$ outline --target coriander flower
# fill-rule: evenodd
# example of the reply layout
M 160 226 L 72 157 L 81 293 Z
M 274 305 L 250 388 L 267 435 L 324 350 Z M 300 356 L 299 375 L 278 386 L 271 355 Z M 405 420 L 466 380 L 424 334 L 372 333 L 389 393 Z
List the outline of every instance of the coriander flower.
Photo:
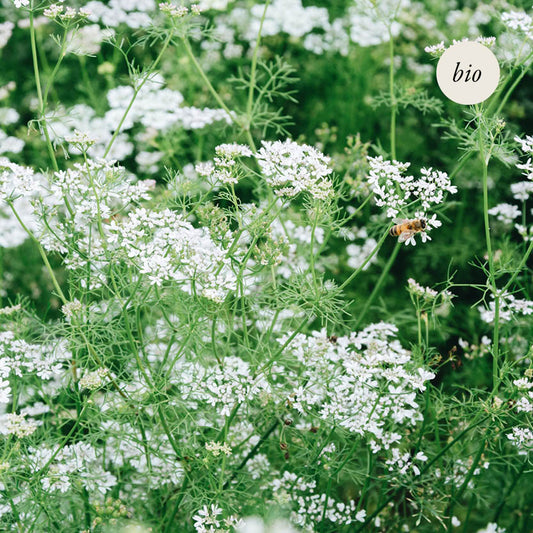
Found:
M 0 423 L 0 432 L 7 435 L 12 434 L 19 438 L 21 438 L 32 435 L 36 430 L 38 425 L 36 421 L 31 419 L 27 420 L 25 414 L 8 413 L 8 414 L 3 415 L 3 423 Z
M 413 278 L 408 278 L 408 291 L 412 294 L 421 298 L 429 300 L 435 299 L 438 295 L 438 292 L 428 287 L 424 287 L 417 283 Z
M 443 41 L 439 43 L 434 45 L 426 46 L 424 49 L 425 52 L 436 57 L 440 57 L 446 50 L 446 48 Z
M 496 216 L 497 220 L 504 222 L 506 224 L 512 224 L 514 220 L 521 215 L 521 211 L 514 205 L 505 203 L 501 203 L 494 207 L 487 212 L 491 215 Z
M 520 144 L 521 151 L 525 153 L 523 154 L 533 154 L 533 136 L 527 135 L 526 135 L 524 139 L 520 138 L 519 136 L 515 136 L 514 139 L 516 142 Z
M 289 140 L 284 142 L 278 141 L 274 142 L 262 141 L 262 146 L 255 156 L 268 184 L 274 188 L 277 195 L 290 198 L 304 192 L 311 194 L 314 198 L 324 200 L 330 198 L 333 194 L 333 184 L 328 176 L 333 172 L 329 165 L 331 160 L 313 147 L 305 144 L 301 145 Z
M 524 33 L 527 38 L 530 39 L 533 37 L 533 21 L 532 17 L 524 12 L 514 11 L 504 12 L 501 17 L 502 22 L 509 28 L 519 32 Z
M 31 1 L 27 0 L 13 0 L 14 4 L 15 7 L 18 8 L 25 7 L 29 5 Z

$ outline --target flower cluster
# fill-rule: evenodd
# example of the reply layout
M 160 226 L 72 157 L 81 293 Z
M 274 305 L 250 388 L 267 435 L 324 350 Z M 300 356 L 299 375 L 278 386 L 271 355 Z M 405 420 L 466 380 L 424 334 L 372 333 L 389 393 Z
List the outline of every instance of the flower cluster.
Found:
M 313 525 L 320 521 L 322 517 L 339 526 L 347 525 L 357 522 L 364 522 L 366 515 L 366 510 L 357 510 L 356 502 L 352 500 L 347 503 L 336 501 L 334 497 L 329 497 L 324 493 L 319 492 L 315 480 L 307 480 L 289 471 L 285 471 L 281 476 L 270 482 L 269 487 L 272 491 L 274 502 L 281 504 L 289 504 L 292 509 L 291 514 L 291 521 L 296 525 L 302 527 L 306 531 L 312 530 Z
M 193 517 L 195 529 L 197 533 L 210 533 L 214 532 L 221 533 L 229 533 L 234 528 L 240 526 L 240 519 L 233 515 L 230 515 L 225 518 L 222 518 L 223 510 L 214 503 L 209 506 L 204 505 Z
M 117 478 L 102 467 L 102 461 L 101 450 L 83 442 L 77 442 L 57 450 L 50 448 L 31 449 L 31 470 L 35 476 L 39 475 L 41 485 L 44 491 L 49 492 L 57 491 L 64 493 L 68 491 L 73 483 L 79 482 L 88 492 L 104 494 L 117 484 Z
M 139 273 L 145 275 L 151 284 L 160 286 L 165 282 L 172 281 L 178 283 L 180 287 L 188 292 L 195 292 L 213 301 L 221 302 L 229 291 L 235 290 L 236 284 L 235 277 L 225 252 L 213 242 L 205 229 L 194 228 L 184 217 L 168 209 L 161 212 L 151 211 L 139 207 L 121 220 L 112 220 L 108 226 L 109 243 L 114 246 L 118 257 L 122 257 L 125 261 L 137 268 Z
M 502 13 L 501 18 L 502 22 L 509 28 L 524 34 L 527 39 L 533 39 L 533 21 L 532 17 L 524 12 L 516 11 L 510 11 Z
M 397 328 L 391 324 L 379 323 L 367 327 L 361 332 L 338 338 L 333 344 L 324 332 L 316 332 L 313 336 L 297 335 L 290 343 L 287 350 L 301 365 L 301 375 L 299 380 L 290 372 L 286 373 L 288 382 L 294 387 L 286 399 L 291 406 L 304 415 L 317 416 L 351 432 L 366 437 L 374 449 L 388 448 L 394 443 L 400 441 L 405 427 L 414 425 L 421 417 L 416 400 L 417 392 L 425 390 L 425 382 L 432 379 L 434 374 L 412 364 L 410 351 L 404 350 L 395 338 Z M 283 343 L 288 339 L 285 335 L 279 340 Z
M 11 389 L 8 379 L 11 374 L 14 378 L 28 377 L 33 374 L 44 381 L 56 380 L 64 374 L 63 362 L 72 356 L 66 348 L 65 342 L 61 341 L 54 344 L 31 344 L 23 340 L 18 339 L 13 331 L 2 331 L 0 335 L 0 404 L 8 404 L 11 399 Z M 53 395 L 53 388 L 47 392 Z
M 333 193 L 333 185 L 329 177 L 333 170 L 329 167 L 330 159 L 311 146 L 298 144 L 289 140 L 284 142 L 278 141 L 274 142 L 262 141 L 262 146 L 255 156 L 268 184 L 274 188 L 277 195 L 291 198 L 302 192 L 307 192 L 315 199 L 329 199 Z
M 0 433 L 9 435 L 12 434 L 19 438 L 27 437 L 33 434 L 37 428 L 37 424 L 36 421 L 31 419 L 27 420 L 25 414 L 8 413 L 4 415 L 0 416 Z
M 152 18 L 150 14 L 156 10 L 155 0 L 111 0 L 105 3 L 98 0 L 91 0 L 84 6 L 87 11 L 90 12 L 89 19 L 94 22 L 101 22 L 104 26 L 115 27 L 124 24 L 133 29 L 136 29 L 150 26 L 152 22 Z
M 411 472 L 418 477 L 421 473 L 419 465 L 415 463 L 416 460 L 419 464 L 426 462 L 428 459 L 426 455 L 422 452 L 417 452 L 414 457 L 408 452 L 403 452 L 399 449 L 395 447 L 390 449 L 391 457 L 384 462 L 388 467 L 389 472 L 393 473 L 394 476 L 403 476 Z
M 348 255 L 347 263 L 350 268 L 357 269 L 365 262 L 368 257 L 377 246 L 377 242 L 374 238 L 369 237 L 367 229 L 363 227 L 350 233 L 351 240 L 355 240 L 358 242 L 352 242 L 345 248 Z M 366 264 L 363 268 L 363 270 L 367 270 L 371 265 L 377 263 L 377 258 L 375 254 Z
M 533 301 L 517 298 L 513 295 L 508 293 L 500 295 L 499 308 L 499 322 L 507 322 L 513 319 L 517 315 L 521 315 L 525 316 L 533 314 Z M 494 322 L 496 307 L 494 297 L 488 302 L 488 307 L 484 306 L 479 306 L 478 309 L 482 320 L 485 322 L 490 324 Z
M 232 120 L 224 110 L 218 109 L 189 107 L 183 106 L 184 98 L 180 92 L 164 87 L 164 80 L 158 75 L 154 75 L 137 91 L 131 86 L 119 86 L 112 89 L 107 93 L 108 110 L 103 117 L 98 116 L 95 110 L 85 104 L 78 104 L 63 113 L 59 110 L 47 118 L 53 140 L 61 140 L 72 135 L 76 129 L 89 135 L 96 141 L 87 152 L 93 158 L 105 157 L 121 161 L 134 152 L 135 145 L 127 132 L 139 124 L 146 130 L 143 135 L 138 130 L 134 140 L 146 141 L 174 127 L 180 127 L 186 129 L 200 129 L 210 124 L 221 121 L 228 123 Z M 116 135 L 110 150 L 108 150 L 117 125 L 125 116 L 120 133 Z M 79 43 L 80 46 L 88 46 L 88 43 Z M 77 45 L 74 37 L 73 46 Z
M 108 380 L 110 373 L 109 369 L 105 368 L 98 368 L 97 370 L 85 373 L 80 379 L 78 383 L 80 389 L 87 389 L 92 391 L 100 388 L 105 385 Z
M 430 45 L 425 47 L 425 52 L 435 57 L 440 57 L 448 48 L 444 45 L 444 41 L 442 41 L 434 45 Z M 496 39 L 495 37 L 477 37 L 474 42 L 477 42 L 485 46 L 490 47 L 494 46 Z M 459 41 L 454 39 L 453 44 L 460 42 L 468 41 L 468 39 L 466 38 Z
M 252 157 L 252 152 L 248 146 L 232 143 L 234 144 L 224 144 L 220 145 L 215 148 L 216 156 L 212 162 L 196 164 L 195 170 L 199 175 L 210 178 L 211 183 L 219 182 L 227 184 L 237 184 L 239 176 L 239 170 L 237 165 L 236 158 L 243 157 Z
M 404 214 L 408 210 L 413 213 L 413 205 L 420 205 L 423 211 L 415 212 L 415 217 L 425 218 L 428 226 L 426 230 L 440 226 L 440 222 L 436 220 L 435 216 L 428 218 L 426 214 L 430 208 L 440 204 L 444 201 L 446 193 L 457 193 L 457 187 L 451 184 L 450 179 L 446 173 L 428 168 L 422 168 L 418 179 L 411 175 L 404 175 L 411 164 L 394 161 L 384 160 L 382 156 L 368 158 L 370 170 L 368 176 L 368 181 L 375 198 L 376 205 L 386 208 L 386 217 L 395 218 L 400 213 Z

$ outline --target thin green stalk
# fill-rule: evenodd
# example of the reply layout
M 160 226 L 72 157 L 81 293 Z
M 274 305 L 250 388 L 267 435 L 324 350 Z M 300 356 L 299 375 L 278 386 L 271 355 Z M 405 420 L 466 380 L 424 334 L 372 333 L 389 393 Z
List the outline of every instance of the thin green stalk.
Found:
M 496 284 L 493 253 L 490 233 L 488 187 L 488 163 L 490 159 L 490 155 L 485 152 L 483 136 L 482 125 L 478 123 L 479 133 L 479 150 L 482 166 L 483 207 L 484 226 L 486 245 L 489 267 L 489 282 L 491 286 L 494 298 L 495 311 L 494 322 L 494 330 L 492 347 L 493 363 L 493 392 L 497 391 L 499 384 L 499 315 L 500 299 Z
M 42 259 L 48 272 L 50 276 L 55 289 L 56 289 L 57 293 L 63 304 L 66 304 L 68 301 L 59 285 L 53 269 L 50 264 L 46 254 L 41 244 L 28 227 L 24 223 L 20 217 L 14 206 L 12 202 L 8 202 L 18 222 L 28 235 L 36 244 Z
M 514 270 L 513 274 L 507 283 L 501 291 L 502 295 L 511 285 L 524 267 L 531 254 L 533 250 L 533 238 L 529 244 L 528 248 L 517 268 Z
M 223 486 L 223 490 L 227 489 L 232 480 L 237 476 L 240 470 L 242 470 L 249 460 L 254 457 L 260 448 L 279 424 L 279 419 L 276 419 L 273 424 L 271 424 L 259 439 L 258 441 L 250 451 L 233 472 L 230 478 L 226 482 Z
M 67 42 L 66 37 L 66 31 L 62 38 L 60 50 L 59 57 L 54 68 L 51 73 L 46 85 L 43 97 L 43 107 L 47 107 L 46 106 L 48 102 L 48 97 L 49 93 L 53 86 L 53 83 L 61 65 L 66 54 L 66 46 Z
M 185 478 L 183 484 L 181 488 L 173 509 L 167 522 L 165 526 L 164 533 L 169 533 L 175 529 L 174 519 L 179 509 L 179 507 L 187 491 L 190 482 L 190 478 L 186 470 L 184 470 L 185 474 Z
M 500 502 L 495 512 L 492 522 L 497 523 L 507 500 L 513 491 L 517 484 L 520 478 L 523 474 L 526 468 L 529 464 L 529 461 L 527 459 L 522 463 L 521 467 L 514 477 L 513 480 L 505 492 L 505 494 L 501 497 Z
M 191 48 L 189 40 L 185 37 L 183 37 L 182 40 L 186 51 L 189 58 L 192 62 L 202 79 L 217 102 L 220 107 L 226 112 L 234 124 L 240 127 L 242 126 L 236 119 L 233 113 L 229 109 L 211 83 L 205 73 L 201 66 L 198 62 Z
M 339 286 L 340 290 L 344 289 L 348 285 L 354 280 L 379 250 L 385 241 L 389 234 L 390 228 L 388 227 L 381 237 L 379 241 L 376 245 L 372 251 L 361 265 Z
M 455 503 L 459 501 L 471 480 L 480 461 L 485 448 L 486 440 L 487 439 L 483 438 L 481 444 L 475 457 L 463 482 L 461 486 L 455 495 L 451 498 L 444 516 L 448 516 L 449 524 L 448 531 L 451 530 L 451 522 L 453 514 Z
M 390 146 L 391 156 L 394 161 L 396 158 L 396 113 L 397 107 L 394 92 L 394 41 L 392 33 L 389 27 L 389 80 L 390 112 Z
M 379 293 L 383 284 L 385 279 L 389 273 L 395 261 L 400 249 L 402 245 L 401 243 L 397 242 L 395 247 L 387 263 L 382 271 L 380 276 L 364 306 L 361 312 L 355 325 L 355 330 L 357 330 L 366 314 L 372 303 Z
M 261 38 L 262 30 L 267 10 L 271 0 L 266 0 L 265 5 L 261 19 L 258 33 L 254 49 L 251 66 L 250 82 L 246 112 L 247 117 L 246 132 L 250 146 L 255 153 L 256 150 L 255 144 L 251 133 L 252 112 L 253 106 L 253 95 L 255 87 L 258 54 Z
M 30 22 L 30 37 L 34 74 L 39 104 L 39 123 L 45 137 L 47 148 L 54 170 L 58 171 L 59 169 L 47 127 L 45 115 L 45 104 L 43 98 L 40 76 L 37 53 L 33 8 L 33 4 L 29 14 Z
M 111 138 L 107 146 L 103 156 L 105 158 L 109 153 L 115 141 L 121 130 L 122 126 L 128 115 L 140 91 L 152 74 L 161 60 L 164 53 L 168 47 L 173 37 L 173 31 L 170 31 L 157 57 L 149 69 L 149 71 L 140 84 L 135 89 L 132 97 L 127 107 L 122 116 L 120 121 Z

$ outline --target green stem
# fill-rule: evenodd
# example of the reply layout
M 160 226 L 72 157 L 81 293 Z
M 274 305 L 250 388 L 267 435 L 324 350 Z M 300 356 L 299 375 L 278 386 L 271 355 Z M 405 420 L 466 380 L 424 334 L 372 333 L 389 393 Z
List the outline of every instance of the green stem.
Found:
M 483 207 L 484 225 L 485 236 L 489 267 L 489 282 L 491 286 L 494 299 L 495 309 L 493 343 L 492 351 L 493 359 L 493 393 L 497 392 L 499 384 L 499 315 L 500 299 L 496 284 L 493 253 L 490 232 L 488 189 L 488 163 L 490 159 L 490 155 L 485 152 L 482 126 L 480 122 L 478 125 L 479 131 L 479 150 L 482 166 Z
M 29 14 L 30 20 L 30 39 L 35 80 L 39 104 L 39 123 L 46 140 L 47 148 L 54 170 L 58 171 L 59 169 L 47 127 L 45 115 L 45 103 L 43 98 L 38 61 L 37 54 L 33 8 L 33 4 Z
M 55 289 L 56 289 L 57 293 L 63 304 L 66 304 L 68 301 L 59 285 L 53 269 L 50 264 L 46 254 L 41 244 L 28 227 L 24 223 L 20 217 L 14 206 L 12 202 L 8 202 L 8 203 L 21 226 L 26 232 L 28 235 L 36 244 L 42 259 L 48 272 L 50 276 Z
M 396 138 L 395 134 L 396 126 L 396 113 L 397 107 L 394 92 L 394 40 L 390 28 L 389 29 L 389 84 L 390 106 L 391 111 L 390 120 L 390 144 L 391 156 L 394 161 L 396 158 Z
M 279 425 L 279 421 L 277 418 L 272 425 L 268 427 L 255 445 L 237 467 L 232 474 L 229 480 L 223 485 L 223 490 L 227 489 L 232 480 L 236 477 L 239 472 L 247 463 L 258 451 L 263 444 L 277 427 Z
M 379 293 L 383 284 L 385 279 L 390 271 L 395 261 L 400 249 L 402 245 L 401 243 L 397 242 L 395 247 L 387 263 L 382 271 L 380 276 L 364 306 L 361 312 L 355 325 L 355 330 L 357 330 L 371 305 L 373 301 Z
M 149 69 L 148 73 L 134 90 L 133 95 L 117 127 L 114 132 L 112 137 L 108 144 L 104 153 L 103 158 L 106 158 L 110 151 L 116 139 L 119 134 L 124 123 L 139 93 L 161 60 L 164 53 L 168 47 L 173 37 L 173 31 L 170 31 L 157 57 Z
M 251 134 L 252 113 L 253 105 L 253 96 L 255 87 L 256 73 L 258 54 L 261 38 L 262 30 L 268 7 L 270 3 L 270 0 L 266 0 L 265 5 L 261 19 L 253 54 L 251 67 L 250 82 L 246 112 L 247 117 L 246 132 L 250 145 L 254 152 L 256 151 L 255 143 Z
M 181 488 L 173 509 L 164 529 L 164 533 L 169 533 L 175 529 L 174 519 L 179 509 L 179 507 L 187 491 L 190 480 L 190 478 L 186 470 L 184 470 L 185 474 L 185 478 L 183 484 Z
M 459 501 L 471 480 L 474 475 L 476 469 L 478 465 L 482 455 L 485 448 L 486 440 L 487 439 L 483 438 L 475 458 L 472 463 L 468 472 L 461 486 L 456 494 L 451 499 L 447 509 L 444 516 L 448 516 L 449 524 L 448 531 L 451 530 L 451 520 L 453 515 L 453 511 L 455 503 Z
M 383 244 L 389 234 L 390 228 L 388 227 L 386 231 L 385 231 L 373 250 L 365 260 L 359 267 L 359 268 L 352 273 L 340 286 L 340 290 L 344 289 L 344 288 L 351 283 L 364 268 L 379 250 Z
M 235 125 L 240 126 L 242 125 L 235 119 L 234 115 L 223 101 L 211 83 L 200 65 L 197 60 L 193 52 L 188 39 L 185 36 L 182 40 L 186 51 L 189 58 L 192 62 L 202 79 L 217 102 L 220 107 L 227 113 L 229 117 Z

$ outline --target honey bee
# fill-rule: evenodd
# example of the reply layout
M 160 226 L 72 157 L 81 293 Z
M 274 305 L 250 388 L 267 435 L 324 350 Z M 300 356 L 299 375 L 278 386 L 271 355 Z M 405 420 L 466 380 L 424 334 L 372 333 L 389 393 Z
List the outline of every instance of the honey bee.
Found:
M 398 236 L 399 238 L 399 242 L 404 242 L 417 233 L 426 231 L 427 224 L 425 219 L 414 219 L 412 220 L 404 219 L 400 221 L 390 229 L 390 235 L 395 237 Z

